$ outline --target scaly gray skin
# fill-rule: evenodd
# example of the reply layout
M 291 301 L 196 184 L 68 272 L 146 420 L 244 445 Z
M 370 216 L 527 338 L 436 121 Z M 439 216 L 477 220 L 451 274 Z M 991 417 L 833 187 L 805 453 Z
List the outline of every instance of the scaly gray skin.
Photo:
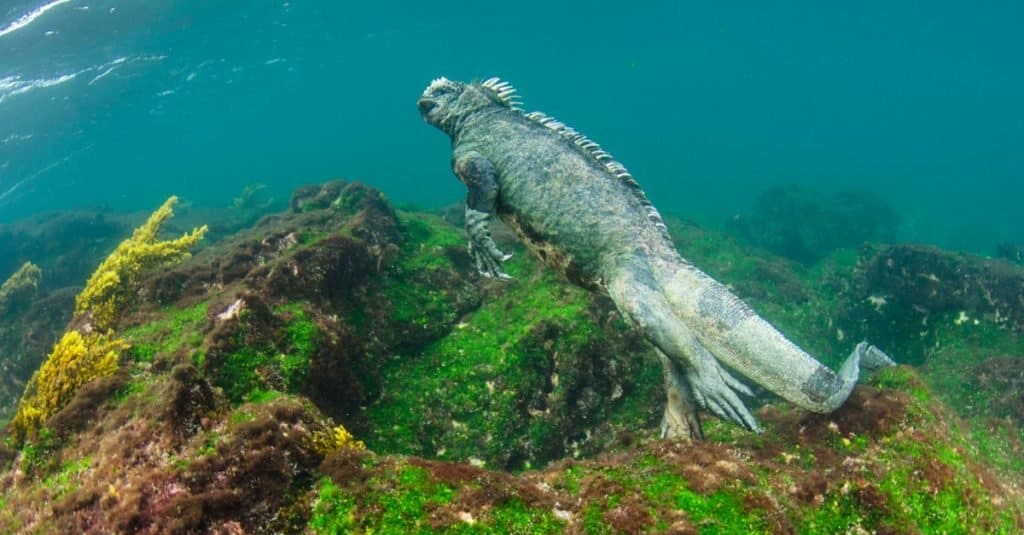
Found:
M 787 339 L 719 283 L 679 256 L 659 215 L 626 169 L 589 139 L 538 112 L 525 114 L 515 106 L 513 88 L 495 78 L 470 85 L 441 78 L 430 84 L 417 103 L 425 120 L 448 134 L 452 140 L 452 169 L 467 187 L 466 220 L 470 253 L 482 275 L 506 279 L 501 263 L 509 258 L 493 243 L 487 224 L 492 214 L 497 214 L 539 259 L 577 285 L 610 296 L 622 314 L 656 347 L 664 365 L 667 403 L 662 423 L 662 436 L 702 437 L 696 404 L 757 433 L 760 428 L 737 394 L 753 395 L 749 389 L 725 370 L 719 361 L 769 390 L 804 409 L 824 413 L 833 411 L 847 399 L 858 378 L 860 367 L 875 368 L 893 363 L 884 353 L 865 342 L 858 344 L 837 375 Z

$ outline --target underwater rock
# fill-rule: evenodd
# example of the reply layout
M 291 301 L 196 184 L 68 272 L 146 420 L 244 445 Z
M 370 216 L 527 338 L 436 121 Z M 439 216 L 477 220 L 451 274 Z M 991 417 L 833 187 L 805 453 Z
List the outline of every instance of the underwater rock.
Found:
M 966 254 L 947 252 L 933 247 L 916 245 L 893 245 L 864 248 L 856 275 L 856 289 L 852 292 L 850 306 L 844 308 L 844 314 L 859 318 L 861 332 L 870 332 L 879 343 L 891 342 L 891 347 L 899 345 L 906 357 L 903 362 L 922 362 L 935 340 L 936 333 L 949 326 L 991 326 L 1019 333 L 1024 329 L 1024 268 L 1001 260 L 990 260 Z M 908 332 L 918 335 L 908 337 Z
M 857 246 L 866 241 L 883 240 L 890 237 L 899 224 L 898 215 L 877 196 L 867 192 L 845 192 L 827 195 L 794 185 L 774 187 L 759 194 L 749 214 L 737 216 L 730 221 L 731 230 L 756 245 L 779 255 L 810 265 L 823 258 L 836 249 Z
M 30 376 L 39 366 L 71 318 L 75 295 L 99 263 L 143 216 L 84 211 L 44 215 L 0 226 L 0 272 L 11 272 L 24 262 L 33 261 L 44 273 L 30 299 L 21 299 L 16 315 L 0 320 L 0 419 L 10 413 Z
M 45 276 L 40 282 L 40 290 L 44 292 L 66 287 L 81 287 L 99 263 L 138 222 L 144 219 L 143 215 L 122 215 L 99 212 L 82 211 L 42 215 L 36 218 L 0 226 L 0 273 L 14 271 L 20 264 L 31 260 L 43 270 Z
M 218 445 L 216 454 L 201 458 L 185 470 L 181 478 L 185 492 L 170 497 L 162 507 L 152 511 L 152 522 L 170 531 L 220 531 L 235 523 L 246 532 L 274 532 L 282 529 L 281 511 L 293 498 L 288 491 L 295 485 L 307 485 L 322 457 L 312 451 L 308 441 L 309 431 L 317 427 L 315 417 L 296 402 L 282 400 L 251 407 L 252 419 L 228 427 Z
M 1009 487 L 973 460 L 950 416 L 907 367 L 884 371 L 874 386 L 858 387 L 845 407 L 830 416 L 780 409 L 760 411 L 766 434 L 737 436 L 735 430 L 723 425 L 712 425 L 709 442 L 647 441 L 584 461 L 564 460 L 544 469 L 516 474 L 487 470 L 468 464 L 351 452 L 327 458 L 321 468 L 327 476 L 314 485 L 308 525 L 317 533 L 367 530 L 405 532 L 471 529 L 537 533 L 732 533 L 943 532 L 1017 530 L 1024 524 L 1020 502 Z
M 859 272 L 865 287 L 875 295 L 885 296 L 907 304 L 925 313 L 959 312 L 1019 331 L 1024 327 L 1024 302 L 1020 299 L 1024 291 L 1024 269 L 1001 261 L 994 261 L 965 254 L 950 253 L 933 247 L 913 245 L 894 245 L 875 249 L 860 267 Z
M 179 440 L 185 440 L 202 430 L 204 417 L 217 406 L 218 399 L 204 376 L 192 364 L 178 364 L 170 373 L 170 379 L 160 397 L 165 403 L 165 409 L 160 417 Z
M 38 267 L 30 262 L 26 263 L 0 285 L 0 318 L 20 311 L 27 307 L 37 290 L 42 273 Z
M 1019 476 L 989 469 L 999 448 L 984 447 L 909 367 L 884 370 L 832 415 L 818 415 L 771 404 L 757 412 L 766 432 L 757 436 L 710 418 L 706 423 L 707 443 L 653 440 L 664 397 L 658 363 L 609 303 L 558 281 L 522 253 L 506 264 L 513 282 L 481 280 L 468 260 L 463 232 L 428 214 L 394 211 L 379 192 L 357 183 L 335 184 L 307 189 L 318 204 L 263 218 L 253 228 L 222 239 L 182 264 L 145 278 L 138 307 L 119 323 L 117 334 L 132 344 L 118 374 L 84 385 L 41 435 L 16 450 L 0 446 L 0 532 L 202 532 L 299 533 L 479 531 L 535 533 L 736 532 L 904 532 L 1019 531 L 1024 525 Z M 686 227 L 677 236 L 695 258 L 808 338 L 829 329 L 840 295 L 824 298 L 797 264 L 774 257 L 759 258 L 714 233 Z M 1019 386 L 1010 372 L 1017 361 L 991 361 L 974 373 L 980 387 L 997 393 Z M 323 436 L 347 436 L 346 428 L 370 449 L 323 450 Z M 1008 397 L 992 405 L 1010 415 L 1016 401 Z M 74 308 L 69 296 L 51 311 Z M 851 278 L 841 291 L 862 291 Z
M 130 381 L 130 376 L 126 373 L 120 372 L 112 375 L 99 378 L 83 385 L 67 405 L 58 411 L 46 422 L 49 429 L 53 430 L 58 437 L 65 440 L 73 438 L 75 434 L 87 429 L 94 424 L 113 395 Z
M 12 412 L 28 380 L 44 359 L 71 318 L 74 305 L 76 290 L 71 288 L 54 291 L 43 297 L 38 297 L 29 304 L 28 309 L 14 317 L 0 323 L 0 418 Z
M 1024 356 L 996 356 L 974 365 L 968 377 L 969 388 L 988 394 L 980 399 L 986 399 L 988 403 L 980 404 L 969 408 L 969 412 L 989 418 L 1003 418 L 1011 420 L 1019 428 L 1024 428 Z
M 996 247 L 996 256 L 1017 264 L 1024 265 L 1024 244 L 1000 243 Z

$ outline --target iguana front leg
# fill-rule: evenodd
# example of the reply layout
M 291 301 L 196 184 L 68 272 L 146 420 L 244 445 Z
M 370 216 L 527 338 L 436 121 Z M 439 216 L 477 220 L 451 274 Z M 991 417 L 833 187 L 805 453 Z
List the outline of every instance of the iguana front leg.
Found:
M 502 270 L 501 263 L 509 259 L 512 255 L 503 253 L 496 245 L 489 230 L 489 223 L 499 191 L 495 169 L 492 163 L 475 151 L 467 151 L 453 157 L 452 167 L 455 174 L 467 187 L 465 223 L 469 241 L 468 252 L 473 259 L 479 273 L 485 276 L 507 280 L 512 278 Z

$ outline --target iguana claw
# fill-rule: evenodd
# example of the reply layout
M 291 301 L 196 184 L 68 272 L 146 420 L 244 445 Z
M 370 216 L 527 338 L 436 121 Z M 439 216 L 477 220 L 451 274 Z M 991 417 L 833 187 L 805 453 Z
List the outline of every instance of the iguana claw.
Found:
M 685 375 L 694 397 L 699 405 L 723 419 L 731 421 L 755 433 L 762 432 L 756 420 L 736 393 L 738 392 L 750 397 L 754 396 L 749 388 L 725 370 L 707 350 L 701 346 L 695 351 L 695 364 L 687 368 Z
M 473 259 L 477 270 L 482 276 L 490 278 L 496 278 L 500 280 L 510 280 L 514 279 L 501 268 L 501 264 L 511 258 L 513 254 L 505 254 L 500 251 L 492 241 L 480 248 L 476 246 L 471 241 L 467 250 Z

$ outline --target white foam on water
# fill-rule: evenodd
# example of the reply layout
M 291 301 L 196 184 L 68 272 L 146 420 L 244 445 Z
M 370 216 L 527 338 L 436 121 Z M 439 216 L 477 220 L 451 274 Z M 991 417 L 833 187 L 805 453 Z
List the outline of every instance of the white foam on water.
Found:
M 0 79 L 0 104 L 12 97 L 24 94 L 33 90 L 57 86 L 73 80 L 81 75 L 95 72 L 99 73 L 88 82 L 90 86 L 101 80 L 118 68 L 131 63 L 163 60 L 167 56 L 159 55 L 146 55 L 148 56 L 120 57 L 109 62 L 91 67 L 49 78 L 23 79 L 19 76 L 8 76 Z
M 4 144 L 15 143 L 28 140 L 32 138 L 34 134 L 11 134 L 5 138 L 0 139 L 0 143 Z
M 81 74 L 89 69 L 84 70 L 66 74 L 51 78 L 46 78 L 30 80 L 23 80 L 17 76 L 9 76 L 4 78 L 0 78 L 0 104 L 9 98 L 26 93 L 35 89 L 51 87 L 65 83 L 74 79 Z
M 0 29 L 0 37 L 10 34 L 28 26 L 34 21 L 50 10 L 62 4 L 70 2 L 72 0 L 55 0 L 23 15 L 2 29 Z
M 116 69 L 122 64 L 126 62 L 128 58 L 122 57 L 114 60 L 106 65 L 107 68 L 100 74 L 91 79 L 88 84 L 90 86 L 94 84 L 111 73 Z

